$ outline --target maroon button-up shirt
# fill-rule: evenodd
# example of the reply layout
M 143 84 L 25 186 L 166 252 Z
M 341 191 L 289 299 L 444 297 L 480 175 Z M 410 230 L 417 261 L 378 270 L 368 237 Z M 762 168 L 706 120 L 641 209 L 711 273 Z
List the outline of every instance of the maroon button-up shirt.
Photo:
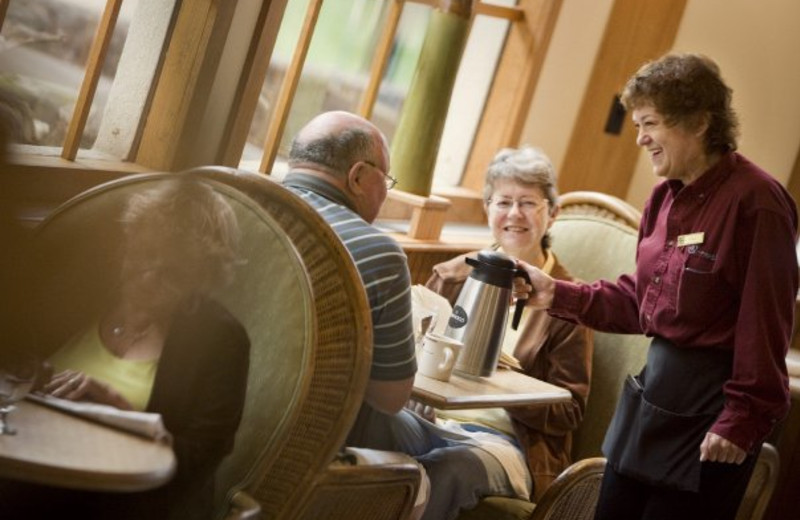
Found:
M 790 342 L 798 283 L 798 266 L 795 245 L 798 212 L 789 194 L 776 180 L 738 153 L 730 153 L 689 186 L 672 179 L 655 186 L 641 220 L 635 274 L 621 276 L 616 282 L 602 281 L 586 285 L 557 282 L 551 314 L 604 331 L 658 335 L 682 347 L 733 349 L 733 375 L 723 386 L 726 402 L 711 431 L 749 451 L 764 440 L 774 426 L 789 410 L 789 396 L 785 357 Z

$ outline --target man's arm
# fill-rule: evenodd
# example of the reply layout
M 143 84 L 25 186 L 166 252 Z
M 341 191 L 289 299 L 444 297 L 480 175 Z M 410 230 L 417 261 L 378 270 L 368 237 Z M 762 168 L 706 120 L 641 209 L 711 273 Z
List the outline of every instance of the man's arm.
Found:
M 384 414 L 393 415 L 401 411 L 410 398 L 414 380 L 414 376 L 406 379 L 391 381 L 386 381 L 371 379 L 368 383 L 365 396 L 365 401 L 374 409 Z

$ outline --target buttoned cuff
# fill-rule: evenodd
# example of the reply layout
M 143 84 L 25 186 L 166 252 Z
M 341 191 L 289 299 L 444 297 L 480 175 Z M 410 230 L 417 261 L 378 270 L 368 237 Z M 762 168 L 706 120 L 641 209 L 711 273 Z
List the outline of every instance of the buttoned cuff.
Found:
M 769 419 L 752 415 L 746 416 L 724 408 L 719 417 L 710 430 L 710 431 L 731 442 L 748 453 L 752 453 L 754 449 L 762 444 L 774 428 L 778 421 L 777 419 Z

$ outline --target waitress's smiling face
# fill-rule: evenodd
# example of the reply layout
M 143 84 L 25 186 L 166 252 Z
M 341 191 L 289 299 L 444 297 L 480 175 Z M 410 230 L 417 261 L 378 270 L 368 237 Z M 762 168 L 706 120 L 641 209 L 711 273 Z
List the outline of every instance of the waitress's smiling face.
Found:
M 693 131 L 682 124 L 671 125 L 667 123 L 665 116 L 659 113 L 652 104 L 645 104 L 634 109 L 632 113 L 632 118 L 637 131 L 637 144 L 648 152 L 653 168 L 653 172 L 660 177 L 680 180 L 687 184 L 704 173 L 707 165 L 704 144 L 704 135 L 707 125 L 702 125 Z

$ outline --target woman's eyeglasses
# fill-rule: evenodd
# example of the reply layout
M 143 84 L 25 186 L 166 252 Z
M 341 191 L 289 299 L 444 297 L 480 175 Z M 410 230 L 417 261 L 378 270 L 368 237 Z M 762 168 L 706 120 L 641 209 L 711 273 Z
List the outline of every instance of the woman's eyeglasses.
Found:
M 514 205 L 516 204 L 520 212 L 528 213 L 534 212 L 544 207 L 547 207 L 547 202 L 543 201 L 541 202 L 531 199 L 527 199 L 517 200 L 501 198 L 502 199 L 490 199 L 488 203 L 500 212 L 510 212 Z

